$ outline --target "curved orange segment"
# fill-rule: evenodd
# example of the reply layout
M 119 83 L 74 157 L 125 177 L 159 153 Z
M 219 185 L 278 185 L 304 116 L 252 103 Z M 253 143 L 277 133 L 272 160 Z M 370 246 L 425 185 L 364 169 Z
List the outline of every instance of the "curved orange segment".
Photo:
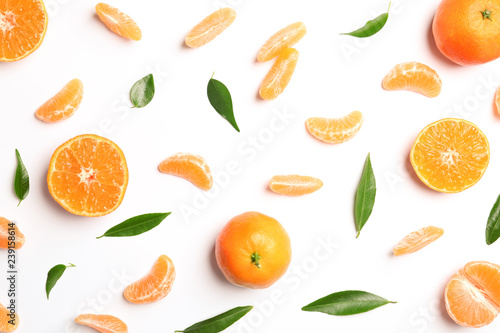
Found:
M 25 243 L 25 236 L 21 233 L 16 225 L 13 226 L 13 230 L 9 225 L 11 222 L 5 218 L 0 217 L 0 248 L 5 249 L 9 249 L 9 242 L 14 242 L 14 249 L 18 249 L 22 248 Z M 9 237 L 15 237 L 14 241 L 10 240 L 9 241 Z
M 416 231 L 411 233 L 404 238 L 397 244 L 393 250 L 393 254 L 396 256 L 399 256 L 412 253 L 417 251 L 423 248 L 436 240 L 442 236 L 445 231 L 439 227 L 429 226 Z
M 328 143 L 343 143 L 353 138 L 359 131 L 363 122 L 363 114 L 358 111 L 353 111 L 347 115 L 339 118 L 332 118 L 314 117 L 306 120 L 306 127 L 309 133 L 318 140 Z
M 406 63 L 398 64 L 387 74 L 382 83 L 384 89 L 389 90 L 407 90 L 417 92 L 429 97 L 436 97 L 441 93 L 442 82 L 436 71 L 426 65 L 416 62 L 408 62 Z
M 76 323 L 87 326 L 94 329 L 99 332 L 104 333 L 128 333 L 128 327 L 123 321 L 116 317 L 109 315 L 82 314 L 78 316 L 75 320 Z
M 299 52 L 293 48 L 287 48 L 281 53 L 264 79 L 260 87 L 259 94 L 265 100 L 272 100 L 277 98 L 285 89 L 289 83 L 294 72 L 299 58 Z
M 497 89 L 495 93 L 495 107 L 498 114 L 500 114 L 500 87 L 498 88 Z
M 307 194 L 312 193 L 318 190 L 323 186 L 323 182 L 319 179 L 312 177 L 308 176 L 292 175 L 279 175 L 271 178 L 269 183 L 269 187 L 273 192 L 284 195 L 291 196 L 299 196 Z
M 142 39 L 142 33 L 139 27 L 134 20 L 127 15 L 116 8 L 104 3 L 98 3 L 95 8 L 97 14 L 102 22 L 112 31 L 120 36 L 131 40 L 138 41 Z
M 17 314 L 18 313 L 13 313 L 13 319 L 11 313 L 10 315 L 10 310 L 1 304 L 0 305 L 0 332 L 11 332 L 15 331 L 18 327 L 19 323 L 19 318 Z
M 78 109 L 83 98 L 83 83 L 78 79 L 73 79 L 58 93 L 41 106 L 35 113 L 36 117 L 41 120 L 48 123 L 55 123 L 66 119 L 72 116 L 77 109 Z
M 216 11 L 208 16 L 199 23 L 189 32 L 185 38 L 185 44 L 192 48 L 200 47 L 208 43 L 214 39 L 232 24 L 236 18 L 236 12 L 231 8 L 223 8 Z
M 210 190 L 213 184 L 213 178 L 209 167 L 205 160 L 200 156 L 188 153 L 178 153 L 169 157 L 160 163 L 159 167 L 159 171 L 163 173 L 169 174 L 183 178 L 189 181 L 196 186 L 203 190 Z
M 257 60 L 260 62 L 264 62 L 272 59 L 276 57 L 284 50 L 294 45 L 304 37 L 307 31 L 305 24 L 301 22 L 297 22 L 290 25 L 282 29 L 270 37 L 266 42 L 261 48 L 257 56 Z

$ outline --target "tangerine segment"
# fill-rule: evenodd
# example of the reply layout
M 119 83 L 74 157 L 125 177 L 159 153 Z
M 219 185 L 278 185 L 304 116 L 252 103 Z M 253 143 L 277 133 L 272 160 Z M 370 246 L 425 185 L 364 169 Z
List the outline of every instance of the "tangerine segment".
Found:
M 124 197 L 128 182 L 128 170 L 124 154 L 120 148 L 110 140 L 96 135 L 89 134 L 78 136 L 62 144 L 54 153 L 50 162 L 47 180 L 49 191 L 56 202 L 69 212 L 77 215 L 94 217 L 109 214 L 119 207 Z
M 499 265 L 483 261 L 481 262 L 471 262 L 464 266 L 463 271 L 481 290 L 485 290 L 491 302 L 497 306 L 500 306 L 500 267 Z
M 261 48 L 257 56 L 257 60 L 260 62 L 264 62 L 272 59 L 276 57 L 285 49 L 293 46 L 304 37 L 307 31 L 305 24 L 301 22 L 296 22 L 282 29 L 270 37 L 266 42 Z
M 21 233 L 16 225 L 13 225 L 13 229 L 8 225 L 12 223 L 4 217 L 0 217 L 0 248 L 5 249 L 9 248 L 9 242 L 13 242 L 8 237 L 14 237 L 14 243 L 10 245 L 14 245 L 14 249 L 20 249 L 24 245 L 25 241 L 25 236 Z
M 43 1 L 39 0 L 13 0 L 9 1 L 0 1 L 0 61 L 8 62 L 20 60 L 24 58 L 39 48 L 42 43 L 46 33 L 48 17 Z
M 210 190 L 213 184 L 213 178 L 210 169 L 205 160 L 200 156 L 188 153 L 178 153 L 169 157 L 160 163 L 159 168 L 160 172 L 177 176 L 186 179 L 201 189 L 206 190 Z
M 95 8 L 97 14 L 101 20 L 110 30 L 119 35 L 125 38 L 137 41 L 141 40 L 142 37 L 142 33 L 139 27 L 134 20 L 127 15 L 116 8 L 104 3 L 98 3 Z
M 435 97 L 439 95 L 441 91 L 442 84 L 441 80 L 436 71 L 426 65 L 416 62 L 407 62 L 395 66 L 385 77 L 382 84 L 384 89 L 389 90 L 408 90 L 420 93 L 428 97 Z
M 173 285 L 175 278 L 175 268 L 171 259 L 165 255 L 161 255 L 157 260 L 148 275 L 145 276 L 141 279 L 127 287 L 124 292 L 124 296 L 129 302 L 137 304 L 152 303 L 160 300 L 167 296 Z
M 272 100 L 278 97 L 282 93 L 289 83 L 294 72 L 299 56 L 299 52 L 293 48 L 287 48 L 281 53 L 264 79 L 260 87 L 259 93 L 262 98 L 266 100 Z
M 497 89 L 495 93 L 495 105 L 497 113 L 499 113 L 500 115 L 500 87 L 498 88 Z
M 291 196 L 300 196 L 306 194 L 312 193 L 318 190 L 323 186 L 323 182 L 319 179 L 312 177 L 308 176 L 292 175 L 279 175 L 271 178 L 269 185 L 270 189 L 274 192 L 279 194 Z
M 14 313 L 14 318 L 11 317 L 10 310 L 1 304 L 0 305 L 0 332 L 12 332 L 16 330 L 19 324 L 19 318 L 17 314 L 18 313 Z
M 230 8 L 223 8 L 214 12 L 208 16 L 199 23 L 189 32 L 185 38 L 185 44 L 192 48 L 196 48 L 205 45 L 214 39 L 233 23 L 236 18 L 236 13 L 234 9 Z
M 55 123 L 66 119 L 72 116 L 79 107 L 83 97 L 83 83 L 78 79 L 73 79 L 58 93 L 41 106 L 35 113 L 36 117 L 41 120 L 48 123 Z
M 328 143 L 340 143 L 345 142 L 353 138 L 359 131 L 363 122 L 363 114 L 358 111 L 353 111 L 347 115 L 339 118 L 330 118 L 314 117 L 306 120 L 306 128 L 312 136 L 321 141 Z
M 82 314 L 78 316 L 75 320 L 76 323 L 87 326 L 94 329 L 99 332 L 104 333 L 128 333 L 128 327 L 123 321 L 116 317 L 109 315 Z
M 479 181 L 488 166 L 490 153 L 488 140 L 478 127 L 470 122 L 461 119 L 447 118 L 435 122 L 429 125 L 422 130 L 415 141 L 410 154 L 410 161 L 416 173 L 425 185 L 439 192 L 454 193 L 460 192 L 472 186 Z
M 423 248 L 436 240 L 442 236 L 445 231 L 439 227 L 429 226 L 416 231 L 411 233 L 404 238 L 394 247 L 393 252 L 394 256 L 398 256 L 415 252 Z

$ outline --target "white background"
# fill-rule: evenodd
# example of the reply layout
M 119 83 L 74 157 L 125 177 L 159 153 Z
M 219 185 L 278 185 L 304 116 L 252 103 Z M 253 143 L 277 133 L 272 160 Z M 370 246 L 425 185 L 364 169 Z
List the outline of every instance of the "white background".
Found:
M 127 322 L 130 332 L 173 332 L 239 305 L 253 305 L 257 307 L 228 332 L 393 332 L 400 333 L 473 331 L 456 325 L 445 313 L 442 294 L 449 277 L 470 260 L 499 261 L 499 243 L 488 247 L 483 237 L 487 218 L 500 189 L 499 163 L 500 119 L 493 111 L 493 91 L 500 83 L 499 62 L 468 68 L 452 65 L 437 52 L 429 29 L 438 1 L 395 0 L 387 26 L 371 39 L 359 40 L 338 33 L 354 30 L 386 9 L 388 1 L 262 0 L 153 1 L 115 0 L 109 2 L 134 18 L 143 31 L 143 40 L 134 43 L 113 34 L 97 19 L 92 1 L 51 0 L 46 3 L 51 18 L 43 47 L 21 62 L 0 64 L 0 89 L 2 97 L 0 132 L 2 166 L 0 175 L 1 215 L 15 221 L 28 240 L 19 254 L 19 332 L 93 332 L 72 322 L 80 312 L 113 314 Z M 99 133 L 116 142 L 123 149 L 129 166 L 130 182 L 123 204 L 112 214 L 98 219 L 73 216 L 57 205 L 48 192 L 45 177 L 51 155 L 59 145 L 78 134 Z M 491 163 L 481 182 L 461 194 L 441 194 L 423 187 L 409 166 L 408 154 L 415 137 L 426 124 L 448 116 L 465 118 L 477 124 L 490 139 Z M 223 279 L 214 261 L 214 243 L 218 232 L 231 217 L 254 209 L 280 220 L 292 238 L 293 258 L 289 274 L 267 290 L 248 290 L 233 286 Z M 273 63 L 256 63 L 256 52 L 272 33 L 295 21 L 304 21 L 309 33 L 295 46 L 302 54 L 290 85 L 276 101 L 268 102 L 257 99 L 258 86 Z M 210 199 L 187 181 L 157 172 L 158 163 L 176 152 L 190 152 L 204 156 L 215 175 L 222 175 L 227 166 L 237 162 L 237 172 L 214 185 Z M 146 274 L 159 255 L 168 254 L 176 264 L 177 278 L 170 294 L 160 302 L 147 305 L 131 305 L 121 296 L 125 285 Z M 350 318 L 303 312 L 299 308 L 327 294 L 348 289 L 366 290 L 399 302 Z M 381 89 L 381 80 L 394 65 L 407 61 L 421 61 L 438 71 L 444 84 L 441 95 L 433 100 L 409 91 L 388 92 Z M 308 135 L 303 122 L 313 116 L 340 117 L 354 110 L 361 110 L 366 118 L 360 133 L 348 143 L 328 146 Z M 86 89 L 82 105 L 73 117 L 59 124 L 45 124 L 33 117 L 35 110 L 73 78 L 81 78 Z M 183 38 L 190 28 L 221 5 L 232 5 L 239 15 L 233 25 L 212 42 L 196 50 L 183 46 Z M 353 200 L 365 157 L 370 151 L 378 187 L 376 206 L 359 239 L 355 239 Z M 159 227 L 141 236 L 121 239 L 94 239 L 110 227 L 140 213 L 173 211 Z M 324 180 L 324 187 L 314 194 L 295 198 L 279 196 L 266 189 L 272 175 L 293 173 L 314 176 Z M 211 108 L 206 96 L 206 84 L 215 70 L 215 77 L 226 84 L 232 93 L 239 134 Z M 445 228 L 444 237 L 416 254 L 395 258 L 391 249 L 405 235 L 429 224 Z M 152 72 L 156 79 L 156 96 L 145 109 L 131 109 L 127 94 L 134 81 Z M 30 173 L 31 193 L 19 208 L 12 188 L 15 169 L 15 148 L 19 149 Z M 44 288 L 47 271 L 55 264 L 72 262 L 78 267 L 69 269 L 53 290 L 47 302 Z M 500 328 L 500 320 L 479 331 L 492 333 Z M 286 124 L 274 118 L 286 112 L 292 115 Z M 125 271 L 129 279 L 118 283 L 115 277 Z M 0 267 L 6 267 L 6 252 L 0 253 Z M 188 206 L 197 211 L 195 215 L 181 214 Z M 330 255 L 320 245 L 334 243 Z M 6 304 L 6 292 L 0 292 L 0 302 Z M 0 288 L 6 291 L 7 283 L 2 278 Z M 258 150 L 250 145 L 257 137 Z

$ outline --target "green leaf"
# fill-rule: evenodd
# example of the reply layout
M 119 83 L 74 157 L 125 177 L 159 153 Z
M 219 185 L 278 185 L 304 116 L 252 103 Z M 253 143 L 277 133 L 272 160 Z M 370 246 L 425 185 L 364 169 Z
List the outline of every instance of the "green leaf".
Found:
M 322 312 L 330 315 L 343 316 L 364 313 L 389 303 L 397 303 L 367 292 L 353 290 L 351 291 L 344 291 L 331 294 L 316 301 L 302 308 L 303 311 L 318 312 Z
M 358 232 L 356 238 L 359 237 L 361 231 L 363 227 L 369 218 L 372 212 L 374 206 L 376 193 L 376 183 L 375 178 L 372 167 L 369 153 L 365 162 L 364 168 L 360 182 L 357 189 L 355 201 L 355 220 L 356 228 Z
M 224 84 L 217 80 L 211 78 L 208 83 L 207 90 L 208 99 L 215 110 L 224 118 L 239 132 L 240 132 L 234 116 L 233 110 L 232 99 L 230 93 L 228 89 Z
M 155 93 L 155 88 L 153 75 L 149 74 L 136 82 L 131 89 L 130 94 L 130 98 L 134 106 L 135 107 L 140 108 L 144 107 L 151 102 Z
M 237 307 L 221 314 L 206 320 L 200 322 L 193 325 L 189 327 L 184 330 L 179 330 L 174 332 L 197 333 L 215 333 L 220 332 L 224 330 L 229 327 L 244 316 L 251 310 L 252 310 L 253 306 L 244 306 L 242 307 Z
M 15 176 L 14 185 L 15 192 L 17 196 L 20 200 L 18 206 L 19 206 L 22 201 L 26 198 L 29 192 L 30 186 L 29 176 L 26 168 L 21 158 L 19 151 L 17 149 L 15 150 L 18 163 Z
M 51 291 L 56 284 L 57 282 L 62 276 L 67 268 L 73 267 L 77 267 L 76 266 L 70 263 L 67 265 L 59 264 L 50 269 L 47 276 L 46 287 L 46 291 L 47 299 L 49 299 L 49 295 Z
M 141 215 L 128 219 L 121 223 L 113 227 L 108 230 L 101 236 L 97 237 L 97 239 L 104 237 L 124 237 L 135 236 L 146 232 L 158 226 L 165 218 L 171 214 L 170 212 L 168 213 L 157 213 L 145 214 Z
M 361 28 L 351 32 L 347 33 L 341 33 L 341 35 L 348 35 L 360 38 L 364 38 L 369 37 L 375 34 L 381 30 L 385 25 L 387 21 L 389 16 L 389 12 L 391 3 L 390 2 L 388 12 L 380 15 L 374 19 L 369 21 Z
M 500 236 L 500 197 L 499 195 L 490 212 L 487 223 L 486 230 L 486 241 L 487 245 L 493 244 Z

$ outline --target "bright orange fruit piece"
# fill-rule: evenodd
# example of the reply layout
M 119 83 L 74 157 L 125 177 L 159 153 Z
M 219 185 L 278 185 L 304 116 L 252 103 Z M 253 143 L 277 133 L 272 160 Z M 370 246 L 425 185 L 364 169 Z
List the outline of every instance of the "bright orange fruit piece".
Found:
M 92 217 L 105 215 L 114 211 L 121 204 L 127 187 L 129 175 L 125 157 L 121 149 L 113 142 L 105 138 L 95 135 L 90 134 L 78 136 L 62 144 L 54 153 L 50 162 L 47 180 L 49 191 L 54 199 L 65 209 L 73 214 Z
M 206 190 L 210 190 L 213 184 L 213 178 L 209 167 L 205 160 L 200 156 L 188 153 L 178 153 L 169 157 L 160 163 L 159 168 L 160 172 L 177 176 L 186 179 L 201 189 Z
M 78 316 L 75 320 L 76 323 L 90 327 L 102 333 L 128 333 L 128 328 L 126 324 L 121 320 L 115 316 L 107 315 L 83 314 Z
M 270 60 L 276 57 L 284 50 L 294 45 L 304 37 L 307 31 L 305 24 L 301 22 L 297 22 L 290 25 L 282 29 L 270 37 L 266 42 L 261 48 L 257 56 L 257 61 L 264 62 Z
M 196 48 L 205 45 L 214 39 L 232 24 L 236 18 L 236 13 L 234 9 L 230 8 L 223 8 L 214 12 L 208 16 L 199 23 L 189 32 L 185 38 L 185 44 L 192 48 Z
M 39 0 L 23 0 L 5 1 L 0 1 L 0 61 L 10 62 L 22 59 L 29 55 L 39 48 L 42 43 L 46 33 L 48 17 L 43 1 Z
M 0 332 L 12 332 L 16 330 L 19 324 L 19 318 L 17 314 L 18 313 L 14 313 L 14 318 L 11 317 L 10 310 L 1 304 L 0 305 Z
M 359 131 L 363 122 L 363 114 L 358 111 L 354 111 L 340 118 L 332 118 L 314 117 L 306 120 L 306 127 L 310 134 L 319 140 L 328 143 L 340 143 L 345 142 L 353 138 Z
M 289 83 L 294 72 L 299 58 L 299 52 L 293 48 L 288 48 L 283 50 L 264 79 L 260 87 L 259 93 L 262 98 L 266 100 L 272 100 L 278 97 L 282 93 Z
M 447 311 L 450 316 L 457 324 L 467 327 L 482 327 L 491 323 L 498 314 L 500 307 L 500 266 L 496 264 L 483 261 L 477 261 L 468 263 L 458 272 L 452 276 L 445 290 L 445 302 Z
M 460 192 L 476 184 L 484 174 L 489 163 L 490 153 L 489 144 L 486 137 L 477 126 L 470 122 L 460 119 L 447 118 L 435 122 L 429 125 L 422 130 L 415 141 L 410 154 L 410 161 L 416 173 L 423 183 L 430 188 L 440 192 L 453 193 Z
M 5 218 L 0 217 L 0 248 L 5 249 L 9 249 L 9 237 L 15 237 L 14 244 L 14 249 L 20 249 L 24 245 L 25 241 L 25 236 L 21 233 L 16 225 L 13 226 L 14 231 L 9 225 L 11 222 Z
M 387 74 L 382 83 L 384 89 L 389 90 L 408 90 L 420 93 L 428 97 L 435 97 L 439 95 L 441 91 L 442 84 L 441 80 L 436 71 L 426 65 L 416 62 L 408 62 L 406 63 L 398 64 Z
M 495 105 L 497 113 L 499 113 L 500 115 L 500 87 L 498 88 L 497 89 L 495 95 Z
M 161 255 L 157 260 L 149 273 L 141 279 L 127 287 L 124 292 L 124 296 L 129 302 L 137 304 L 152 303 L 160 300 L 166 297 L 172 288 L 176 276 L 174 264 L 171 259 L 165 255 Z
M 55 123 L 66 119 L 72 116 L 77 109 L 78 109 L 83 98 L 83 83 L 78 79 L 73 79 L 58 93 L 41 106 L 35 113 L 36 117 L 41 120 L 48 123 Z
M 308 176 L 292 175 L 279 175 L 271 178 L 269 185 L 270 189 L 274 192 L 280 194 L 290 196 L 300 196 L 306 194 L 312 193 L 318 190 L 323 186 L 323 182 L 319 179 L 312 177 Z
M 432 226 L 428 226 L 411 233 L 404 238 L 394 247 L 393 252 L 394 256 L 399 256 L 412 253 L 417 251 L 423 248 L 436 240 L 442 236 L 445 231 L 441 228 Z
M 142 33 L 139 27 L 134 20 L 127 15 L 116 8 L 104 3 L 98 3 L 95 8 L 97 14 L 101 20 L 110 30 L 119 35 L 125 38 L 137 41 L 141 40 L 142 36 Z

